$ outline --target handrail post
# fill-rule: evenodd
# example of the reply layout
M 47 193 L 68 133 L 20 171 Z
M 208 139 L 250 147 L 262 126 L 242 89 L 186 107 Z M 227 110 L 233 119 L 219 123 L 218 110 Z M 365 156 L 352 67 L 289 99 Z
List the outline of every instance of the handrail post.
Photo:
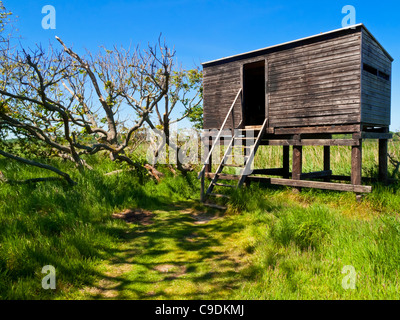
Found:
M 203 202 L 205 201 L 204 186 L 204 182 L 205 178 L 204 175 L 205 177 L 205 172 L 202 172 L 201 177 L 201 190 L 200 201 Z

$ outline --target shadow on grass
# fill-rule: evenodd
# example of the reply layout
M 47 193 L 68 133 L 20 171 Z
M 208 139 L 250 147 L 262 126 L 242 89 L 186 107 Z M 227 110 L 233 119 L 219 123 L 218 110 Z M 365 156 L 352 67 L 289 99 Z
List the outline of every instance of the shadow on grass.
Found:
M 242 282 L 253 275 L 240 272 L 243 266 L 243 260 L 240 254 L 229 252 L 229 248 L 224 241 L 245 227 L 240 219 L 230 223 L 228 217 L 208 221 L 201 224 L 196 224 L 193 207 L 199 208 L 193 201 L 173 203 L 170 198 L 157 195 L 152 196 L 140 189 L 137 194 L 141 208 L 155 211 L 155 216 L 153 224 L 144 226 L 138 225 L 130 229 L 105 226 L 99 226 L 103 231 L 112 234 L 117 234 L 120 239 L 121 246 L 111 248 L 107 247 L 101 249 L 107 252 L 109 263 L 105 272 L 96 271 L 96 276 L 100 281 L 85 290 L 85 298 L 103 299 L 227 299 L 234 290 L 239 288 Z M 267 211 L 279 211 L 280 205 L 255 201 L 249 204 L 245 202 L 247 196 L 239 193 L 236 197 L 239 209 L 257 207 Z M 392 185 L 386 188 L 377 184 L 373 186 L 388 193 L 398 193 L 399 185 Z M 120 195 L 109 199 L 114 205 L 123 204 L 125 200 L 122 190 Z M 309 192 L 316 196 L 341 193 L 331 191 L 314 190 Z M 285 187 L 268 187 L 270 193 L 284 191 Z M 180 192 L 176 186 L 171 185 L 172 192 Z M 214 211 L 204 212 L 213 218 Z M 110 195 L 105 192 L 103 196 L 107 199 Z
M 100 272 L 96 275 L 100 280 L 98 284 L 86 290 L 86 296 L 96 299 L 113 298 L 122 299 L 126 298 L 135 299 L 184 299 L 227 298 L 232 290 L 237 289 L 243 279 L 238 278 L 238 270 L 242 267 L 241 255 L 229 253 L 224 240 L 236 232 L 240 231 L 244 226 L 239 223 L 231 224 L 226 222 L 224 218 L 217 218 L 214 211 L 201 213 L 210 217 L 209 221 L 202 220 L 199 224 L 193 214 L 197 213 L 192 209 L 193 201 L 173 204 L 165 204 L 156 211 L 154 219 L 151 225 L 133 227 L 131 231 L 125 234 L 123 244 L 117 248 L 107 251 L 111 258 L 106 272 Z
M 63 288 L 77 287 L 93 283 L 98 273 L 96 265 L 100 259 L 107 259 L 115 246 L 127 240 L 127 226 L 110 218 L 115 210 L 132 206 L 153 209 L 161 208 L 165 211 L 170 210 L 173 201 L 167 197 L 149 191 L 133 173 L 112 177 L 105 177 L 100 172 L 86 172 L 77 178 L 79 184 L 72 188 L 62 183 L 44 183 L 10 186 L 6 185 L 0 191 L 0 275 L 0 299 L 46 299 L 64 295 Z M 41 270 L 44 265 L 53 265 L 57 272 L 57 291 L 43 290 L 40 285 L 42 277 Z M 164 235 L 153 232 L 154 242 L 160 241 Z M 162 250 L 152 252 L 155 256 L 166 252 Z M 9 165 L 3 161 L 1 165 Z M 22 172 L 21 178 L 27 173 Z

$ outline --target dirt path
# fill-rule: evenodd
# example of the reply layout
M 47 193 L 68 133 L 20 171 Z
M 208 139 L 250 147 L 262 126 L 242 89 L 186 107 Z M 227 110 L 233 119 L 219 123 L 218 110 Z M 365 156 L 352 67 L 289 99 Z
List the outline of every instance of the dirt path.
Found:
M 125 239 L 114 251 L 111 258 L 100 265 L 98 269 L 100 280 L 95 286 L 85 288 L 79 292 L 82 299 L 227 299 L 233 291 L 240 286 L 239 272 L 248 263 L 246 253 L 236 244 L 233 238 L 236 226 L 233 225 L 228 217 L 219 216 L 216 211 L 211 212 L 195 210 L 191 207 L 192 203 L 184 203 L 171 208 L 151 212 L 146 210 L 136 209 L 128 209 L 114 215 L 115 218 L 124 219 L 127 224 L 127 231 Z

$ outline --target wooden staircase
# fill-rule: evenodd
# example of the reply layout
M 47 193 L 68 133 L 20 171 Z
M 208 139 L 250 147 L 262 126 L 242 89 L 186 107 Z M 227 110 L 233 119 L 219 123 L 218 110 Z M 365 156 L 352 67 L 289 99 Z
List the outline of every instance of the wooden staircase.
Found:
M 252 171 L 251 167 L 260 142 L 266 130 L 268 119 L 266 118 L 261 126 L 253 126 L 242 129 L 231 129 L 231 139 L 226 147 L 224 154 L 215 172 L 212 177 L 208 188 L 204 191 L 205 168 L 216 145 L 220 143 L 220 138 L 221 132 L 225 125 L 227 119 L 241 91 L 240 89 L 226 117 L 216 138 L 207 156 L 203 167 L 199 174 L 199 178 L 201 178 L 201 201 L 206 205 L 221 209 L 226 209 L 223 206 L 207 201 L 209 197 L 218 198 L 230 198 L 227 194 L 223 193 L 222 190 L 229 188 L 238 188 L 242 186 L 246 178 Z M 222 172 L 226 168 L 233 168 L 239 169 L 239 174 L 229 174 Z M 238 182 L 235 184 L 223 183 L 219 180 L 232 180 Z M 213 192 L 216 186 L 221 192 Z
M 229 198 L 229 196 L 223 193 L 213 193 L 214 189 L 216 186 L 224 188 L 240 188 L 248 175 L 251 174 L 251 167 L 256 152 L 265 129 L 266 120 L 265 119 L 263 126 L 257 129 L 235 129 L 232 138 L 218 167 L 205 193 L 204 197 L 205 201 L 209 197 L 220 197 Z M 221 176 L 224 169 L 230 167 L 239 168 L 240 170 L 239 174 L 235 175 L 236 174 Z M 227 179 L 237 181 L 236 185 L 234 184 L 221 183 L 220 180 L 229 180 Z M 252 133 L 257 131 L 257 136 L 248 137 L 246 132 L 250 130 Z

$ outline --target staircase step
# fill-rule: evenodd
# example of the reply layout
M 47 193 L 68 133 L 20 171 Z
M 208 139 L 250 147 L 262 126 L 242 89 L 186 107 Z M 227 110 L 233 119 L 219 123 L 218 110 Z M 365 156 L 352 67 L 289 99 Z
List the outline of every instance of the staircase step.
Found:
M 238 175 L 230 174 L 221 173 L 217 174 L 217 179 L 222 180 L 239 180 L 240 176 Z M 212 173 L 207 175 L 209 176 L 207 177 L 211 178 L 215 176 L 215 175 L 216 174 Z
M 250 126 L 245 126 L 244 129 L 251 129 L 255 130 L 256 129 L 260 130 L 262 127 L 262 125 L 248 125 Z
M 234 164 L 222 164 L 222 166 L 227 167 L 233 167 L 240 168 L 244 167 L 244 165 Z
M 235 145 L 234 147 L 238 148 L 235 150 L 238 151 L 244 151 L 242 152 L 247 153 L 255 146 L 253 145 L 248 145 L 250 146 L 242 145 Z
M 214 185 L 218 186 L 229 187 L 234 188 L 237 186 L 229 184 L 218 183 L 214 183 Z
M 230 155 L 226 155 L 226 157 L 249 157 L 247 155 L 239 154 L 228 154 Z
M 251 140 L 251 139 L 255 140 L 257 138 L 255 137 L 235 137 L 235 139 L 244 140 Z
M 230 196 L 224 194 L 210 193 L 207 195 L 212 196 L 219 198 L 230 198 Z
M 246 155 L 227 155 L 225 159 L 225 162 L 229 158 L 233 160 L 240 160 L 239 162 L 247 161 L 248 157 L 249 158 L 251 157 L 248 155 L 244 156 Z
M 251 148 L 255 145 L 253 144 L 248 145 L 246 144 L 233 144 L 232 147 L 235 148 L 233 147 L 244 148 Z

